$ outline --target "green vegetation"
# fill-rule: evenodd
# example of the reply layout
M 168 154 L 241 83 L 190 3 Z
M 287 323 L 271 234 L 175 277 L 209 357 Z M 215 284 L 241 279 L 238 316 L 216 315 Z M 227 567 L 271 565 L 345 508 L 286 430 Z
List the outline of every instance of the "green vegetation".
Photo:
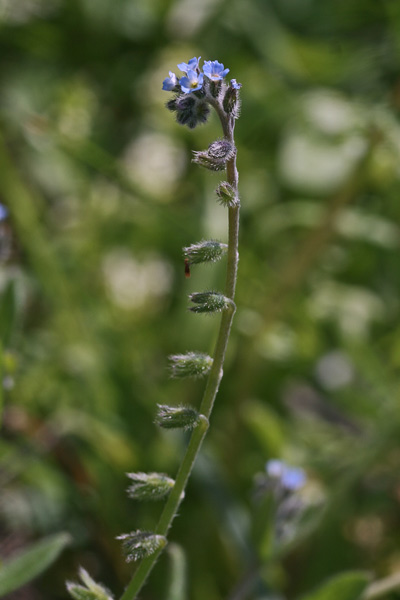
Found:
M 200 152 L 221 135 L 217 115 L 193 132 L 179 125 L 164 105 L 171 96 L 160 88 L 170 69 L 192 56 L 221 61 L 241 84 L 242 112 L 235 130 L 241 204 L 240 255 L 235 314 L 221 384 L 207 436 L 164 551 L 139 597 L 144 600 L 354 600 L 361 597 L 399 600 L 400 542 L 400 377 L 400 225 L 400 9 L 396 0 L 213 0 L 0 0 L 0 202 L 10 213 L 0 223 L 0 353 L 1 360 L 0 515 L 0 556 L 5 565 L 46 537 L 67 531 L 72 541 L 47 571 L 19 591 L 4 596 L 9 600 L 68 600 L 67 580 L 78 595 L 100 593 L 120 598 L 136 567 L 125 562 L 117 536 L 126 531 L 153 531 L 161 506 L 128 498 L 129 473 L 163 473 L 174 479 L 190 433 L 168 428 L 180 415 L 165 413 L 167 406 L 199 408 L 203 391 L 202 380 L 170 378 L 168 356 L 198 351 L 212 357 L 219 317 L 190 313 L 188 294 L 222 288 L 227 256 L 210 266 L 192 262 L 190 278 L 185 277 L 185 259 L 194 241 L 213 239 L 227 243 L 226 209 L 214 194 L 222 173 L 211 174 L 189 162 L 192 149 Z M 267 489 L 265 464 L 273 458 L 304 470 L 308 479 L 298 492 L 302 515 L 279 511 Z

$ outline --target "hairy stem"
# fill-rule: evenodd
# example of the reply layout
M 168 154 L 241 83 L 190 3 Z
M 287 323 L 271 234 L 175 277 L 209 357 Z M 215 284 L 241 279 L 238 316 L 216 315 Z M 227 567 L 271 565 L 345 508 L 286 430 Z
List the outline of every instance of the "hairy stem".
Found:
M 219 331 L 213 357 L 213 364 L 209 374 L 200 408 L 201 415 L 199 424 L 193 431 L 176 478 L 174 486 L 165 505 L 155 532 L 160 535 L 166 535 L 177 513 L 186 485 L 208 429 L 209 420 L 222 376 L 224 360 L 233 318 L 235 311 L 234 297 L 236 284 L 238 263 L 239 217 L 239 206 L 229 207 L 228 224 L 228 237 L 227 268 L 225 290 L 225 296 L 233 301 L 222 314 Z M 162 550 L 159 550 L 141 562 L 132 579 L 120 600 L 134 600 L 142 587 L 155 564 Z M 233 143 L 234 127 L 234 120 L 225 114 L 218 100 L 212 99 L 212 104 L 220 119 L 224 135 L 228 139 Z M 226 164 L 227 180 L 238 193 L 238 174 L 236 166 L 236 155 Z

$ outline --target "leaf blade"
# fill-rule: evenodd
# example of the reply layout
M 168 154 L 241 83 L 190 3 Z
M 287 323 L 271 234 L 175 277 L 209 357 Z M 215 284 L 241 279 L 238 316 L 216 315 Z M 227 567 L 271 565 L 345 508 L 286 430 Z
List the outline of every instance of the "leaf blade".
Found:
M 28 583 L 39 575 L 45 570 L 54 562 L 65 547 L 71 540 L 70 534 L 65 533 L 59 533 L 45 538 L 33 545 L 27 550 L 8 562 L 3 564 L 0 568 L 0 598 L 10 593 Z
M 318 588 L 314 591 L 301 597 L 301 600 L 359 600 L 366 588 L 370 580 L 370 576 L 367 572 L 361 571 L 348 571 L 333 577 L 325 582 Z

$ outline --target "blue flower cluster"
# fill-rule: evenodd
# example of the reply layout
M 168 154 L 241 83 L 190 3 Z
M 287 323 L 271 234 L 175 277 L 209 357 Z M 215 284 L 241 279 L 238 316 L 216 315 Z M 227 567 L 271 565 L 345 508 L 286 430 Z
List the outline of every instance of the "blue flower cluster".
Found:
M 217 61 L 204 61 L 203 68 L 199 65 L 201 57 L 193 57 L 187 63 L 183 62 L 176 65 L 183 74 L 179 79 L 174 72 L 169 71 L 169 77 L 164 79 L 162 89 L 175 94 L 166 104 L 167 109 L 175 113 L 177 122 L 192 129 L 198 125 L 206 122 L 210 112 L 210 106 L 220 105 L 218 110 L 222 110 L 233 119 L 238 118 L 240 105 L 239 91 L 242 85 L 233 78 L 228 86 L 222 82 L 229 71 L 223 64 Z
M 162 89 L 166 91 L 181 91 L 186 94 L 201 90 L 205 81 L 205 77 L 212 82 L 216 83 L 222 81 L 230 70 L 227 68 L 225 69 L 223 64 L 217 61 L 204 61 L 203 72 L 201 72 L 199 65 L 200 58 L 193 57 L 186 63 L 182 62 L 177 65 L 179 69 L 184 75 L 178 79 L 175 73 L 169 71 L 169 77 L 164 79 Z M 236 82 L 236 79 L 232 79 L 231 84 L 232 88 L 238 90 L 241 88 L 241 84 Z
M 266 464 L 266 470 L 268 477 L 276 482 L 285 490 L 294 492 L 304 486 L 306 481 L 306 477 L 305 473 L 301 468 L 293 467 L 278 459 L 271 459 Z

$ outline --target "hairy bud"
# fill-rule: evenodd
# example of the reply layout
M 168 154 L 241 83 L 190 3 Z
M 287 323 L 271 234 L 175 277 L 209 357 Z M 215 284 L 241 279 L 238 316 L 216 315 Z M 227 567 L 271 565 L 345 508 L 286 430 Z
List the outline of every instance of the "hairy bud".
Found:
M 237 83 L 235 79 L 232 79 L 225 93 L 223 100 L 223 107 L 226 113 L 232 116 L 236 119 L 239 117 L 240 112 L 240 108 L 239 89 L 241 88 L 241 84 Z
M 85 586 L 72 582 L 67 582 L 66 585 L 68 591 L 71 597 L 75 600 L 113 600 L 113 597 L 107 589 L 101 585 L 95 582 L 83 568 L 80 568 L 79 572 L 79 576 L 84 585 Z
M 199 124 L 205 123 L 207 121 L 210 111 L 208 104 L 200 97 L 193 95 L 183 94 L 185 95 L 178 95 L 171 99 L 166 103 L 166 107 L 171 111 L 176 113 L 177 122 L 182 125 L 187 125 L 191 130 Z
M 199 413 L 191 407 L 183 406 L 173 407 L 166 405 L 158 405 L 158 413 L 156 419 L 156 423 L 160 426 L 166 429 L 182 428 L 186 430 L 194 429 L 199 421 Z
M 208 291 L 206 292 L 199 292 L 190 294 L 189 297 L 190 299 L 196 306 L 190 308 L 191 311 L 197 313 L 211 313 L 220 312 L 227 309 L 232 302 L 222 294 L 218 292 L 212 291 Z
M 209 80 L 209 90 L 211 94 L 214 98 L 218 98 L 218 97 L 220 93 L 222 84 L 222 80 L 216 81 Z
M 194 155 L 192 162 L 200 166 L 213 171 L 220 171 L 225 169 L 225 162 L 217 160 L 209 156 L 208 151 L 198 151 L 193 153 Z
M 208 151 L 209 156 L 216 159 L 216 160 L 220 160 L 225 162 L 229 160 L 234 157 L 236 153 L 236 149 L 233 143 L 225 138 L 214 140 L 209 146 Z
M 233 186 L 227 182 L 223 180 L 218 186 L 216 190 L 217 195 L 219 199 L 220 204 L 224 206 L 231 207 L 238 206 L 240 203 L 235 190 Z
M 169 357 L 170 363 L 171 376 L 176 378 L 191 377 L 200 377 L 207 374 L 212 366 L 213 360 L 211 357 L 204 353 L 188 352 L 189 353 L 173 355 Z
M 215 262 L 221 258 L 227 251 L 228 245 L 214 240 L 204 240 L 183 249 L 184 256 L 189 260 L 189 264 L 197 264 L 207 262 Z
M 155 534 L 154 533 L 139 530 L 120 535 L 116 539 L 121 540 L 124 554 L 127 562 L 137 561 L 147 557 L 164 548 L 167 542 L 166 538 L 164 536 Z
M 127 473 L 127 476 L 134 482 L 128 487 L 127 492 L 129 497 L 136 500 L 159 500 L 164 498 L 171 490 L 175 482 L 165 474 L 159 473 L 145 473 L 139 472 L 137 473 Z
M 223 138 L 212 142 L 206 151 L 202 151 L 194 152 L 193 162 L 208 169 L 216 171 L 225 170 L 226 162 L 234 157 L 236 150 L 235 146 L 228 139 Z
M 178 96 L 177 96 L 173 98 L 172 98 L 166 102 L 165 107 L 172 112 L 178 111 L 177 110 L 177 102 Z

